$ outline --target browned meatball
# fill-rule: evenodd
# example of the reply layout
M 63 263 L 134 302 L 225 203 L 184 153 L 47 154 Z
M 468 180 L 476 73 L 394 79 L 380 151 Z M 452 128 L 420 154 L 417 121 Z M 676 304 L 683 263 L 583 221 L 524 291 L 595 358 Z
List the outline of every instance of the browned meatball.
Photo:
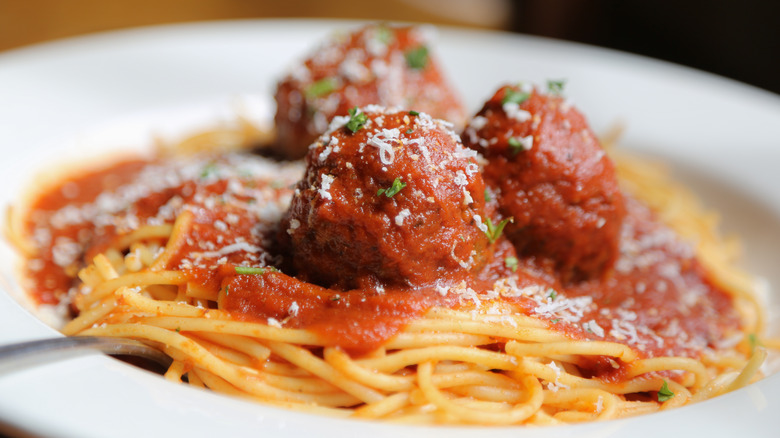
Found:
M 336 117 L 327 132 L 315 143 L 306 156 L 307 170 L 283 219 L 281 235 L 298 275 L 302 278 L 321 285 L 343 289 L 366 287 L 377 284 L 404 287 L 431 285 L 446 274 L 449 278 L 462 279 L 483 265 L 488 240 L 484 231 L 484 186 L 476 160 L 477 153 L 464 147 L 446 122 L 435 120 L 425 113 L 391 110 L 372 105 L 349 117 Z
M 394 27 L 387 25 L 369 25 L 347 35 L 334 36 L 301 64 L 295 67 L 277 86 L 276 94 L 277 110 L 275 117 L 277 135 L 276 152 L 286 158 L 295 159 L 305 155 L 307 147 L 326 129 L 331 118 L 337 115 L 346 115 L 349 108 L 372 104 L 410 108 L 462 125 L 465 120 L 465 112 L 459 100 L 448 84 L 438 64 L 430 52 L 429 43 L 420 29 L 409 27 Z
M 551 262 L 564 282 L 578 281 L 601 276 L 611 267 L 617 255 L 621 225 L 625 210 L 614 167 L 580 113 L 558 95 L 545 95 L 528 86 L 506 86 L 498 90 L 471 121 L 463 133 L 464 144 L 482 153 L 487 160 L 483 173 L 486 184 L 497 193 L 500 213 L 505 217 L 512 217 L 514 222 L 507 225 L 506 233 L 520 254 L 538 257 L 542 263 Z

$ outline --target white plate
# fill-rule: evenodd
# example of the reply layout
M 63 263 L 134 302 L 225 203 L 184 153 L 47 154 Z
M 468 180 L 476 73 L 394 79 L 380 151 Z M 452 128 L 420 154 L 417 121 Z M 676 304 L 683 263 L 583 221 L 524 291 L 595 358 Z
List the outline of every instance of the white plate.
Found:
M 0 55 L 0 206 L 12 202 L 35 171 L 84 150 L 144 145 L 152 131 L 176 132 L 220 116 L 235 100 L 251 94 L 261 113 L 270 111 L 267 97 L 276 79 L 293 60 L 308 52 L 324 34 L 355 23 L 311 21 L 240 21 L 147 28 L 62 41 Z M 776 286 L 780 283 L 780 218 L 780 178 L 775 169 L 780 162 L 780 97 L 707 74 L 643 58 L 590 47 L 506 34 L 456 30 L 439 30 L 437 51 L 472 111 L 503 82 L 567 78 L 566 93 L 588 117 L 597 133 L 619 120 L 627 124 L 623 145 L 669 159 L 714 207 L 722 211 L 726 230 L 740 232 L 746 243 L 747 266 Z M 103 356 L 91 356 L 0 375 L 0 424 L 47 436 L 292 436 L 424 436 L 439 432 L 454 436 L 602 436 L 656 437 L 665 434 L 700 436 L 768 435 L 780 425 L 780 375 L 775 374 L 747 388 L 710 401 L 654 415 L 595 424 L 540 429 L 494 428 L 422 428 L 332 419 L 275 409 L 168 383 L 158 377 Z M 57 334 L 10 297 L 18 288 L 13 280 L 13 253 L 4 242 L 0 248 L 0 343 L 52 336 Z M 771 296 L 770 311 L 778 313 L 778 296 Z

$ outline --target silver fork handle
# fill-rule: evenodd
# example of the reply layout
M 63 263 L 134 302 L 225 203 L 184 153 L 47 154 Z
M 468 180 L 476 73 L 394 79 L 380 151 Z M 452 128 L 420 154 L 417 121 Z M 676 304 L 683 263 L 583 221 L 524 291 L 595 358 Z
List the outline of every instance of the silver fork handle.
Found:
M 100 352 L 111 355 L 123 355 L 139 357 L 150 360 L 164 366 L 170 365 L 171 359 L 159 350 L 151 347 L 141 342 L 130 339 L 122 338 L 87 336 L 62 337 L 31 341 L 0 346 L 0 374 L 50 362 Z

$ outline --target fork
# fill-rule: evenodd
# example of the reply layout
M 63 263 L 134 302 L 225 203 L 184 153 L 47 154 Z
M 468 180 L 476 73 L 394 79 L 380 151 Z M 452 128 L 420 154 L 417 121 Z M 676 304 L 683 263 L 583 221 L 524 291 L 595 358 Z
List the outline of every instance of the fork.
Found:
M 171 359 L 161 351 L 141 342 L 132 339 L 94 336 L 76 336 L 74 337 L 61 337 L 30 341 L 0 346 L 0 374 L 54 361 L 100 352 L 113 356 L 123 356 L 133 358 L 140 358 L 153 362 L 166 368 L 170 365 Z

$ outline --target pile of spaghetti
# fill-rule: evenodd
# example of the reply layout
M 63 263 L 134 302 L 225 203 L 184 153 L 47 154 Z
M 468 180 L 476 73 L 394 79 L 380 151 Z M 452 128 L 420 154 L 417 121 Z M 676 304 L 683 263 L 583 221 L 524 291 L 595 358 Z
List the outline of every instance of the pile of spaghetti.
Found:
M 174 359 L 164 378 L 274 405 L 339 416 L 409 423 L 556 424 L 625 417 L 684 405 L 731 391 L 761 377 L 758 370 L 766 354 L 759 341 L 765 320 L 750 277 L 734 267 L 738 246 L 717 236 L 714 216 L 704 211 L 689 192 L 671 181 L 661 169 L 628 157 L 613 157 L 625 206 L 620 205 L 614 254 L 587 241 L 587 252 L 570 250 L 565 259 L 550 251 L 548 234 L 542 245 L 522 233 L 544 225 L 507 208 L 508 189 L 490 178 L 490 165 L 531 158 L 546 151 L 545 122 L 571 131 L 570 109 L 563 98 L 517 87 L 502 88 L 462 132 L 464 145 L 447 123 L 434 120 L 421 111 L 391 110 L 367 105 L 336 117 L 307 151 L 306 161 L 276 162 L 248 152 L 165 150 L 153 159 L 121 162 L 66 178 L 10 213 L 7 233 L 25 257 L 25 286 L 41 306 L 57 306 L 71 317 L 61 330 L 68 336 L 91 335 L 135 338 L 156 346 Z M 345 203 L 359 203 L 356 210 L 380 218 L 374 227 L 344 217 Z M 307 78 L 320 87 L 303 95 L 314 103 L 344 85 Z M 369 160 L 378 167 L 359 187 L 349 186 Z M 593 234 L 611 229 L 610 216 L 594 219 Z M 457 217 L 435 218 L 429 211 L 446 212 L 454 198 Z M 434 224 L 422 240 L 416 230 L 425 227 L 421 216 Z M 405 57 L 409 68 L 420 69 L 418 59 Z M 507 123 L 516 123 L 508 136 L 500 136 Z M 371 28 L 380 41 L 389 37 Z M 430 258 L 413 252 L 421 247 Z

